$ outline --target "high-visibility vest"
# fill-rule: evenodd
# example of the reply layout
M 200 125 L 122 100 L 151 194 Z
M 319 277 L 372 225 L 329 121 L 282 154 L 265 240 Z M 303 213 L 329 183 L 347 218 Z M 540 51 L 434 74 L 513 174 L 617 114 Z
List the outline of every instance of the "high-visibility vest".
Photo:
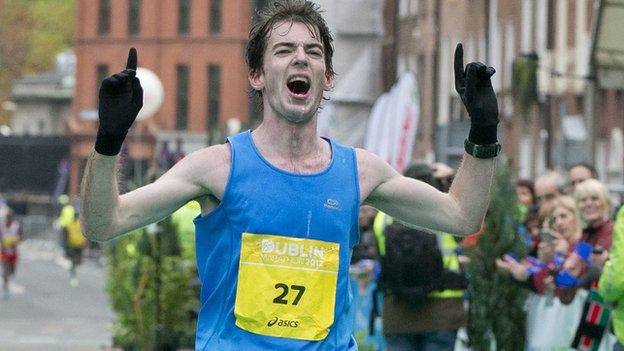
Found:
M 75 211 L 74 206 L 68 204 L 63 207 L 57 220 L 61 228 L 65 228 L 66 227 L 73 222 L 73 221 L 75 217 Z
M 459 273 L 460 271 L 460 266 L 456 251 L 458 245 L 454 238 L 451 234 L 439 232 L 433 232 L 436 236 L 438 244 L 438 247 L 442 255 L 444 269 Z M 376 216 L 373 223 L 373 230 L 377 243 L 377 245 L 380 256 L 385 256 L 385 228 L 389 225 L 393 223 L 394 219 L 390 216 L 380 211 Z M 458 290 L 446 289 L 448 290 L 435 291 L 428 294 L 428 297 L 433 298 L 455 298 L 462 297 L 465 291 L 461 290 Z
M 67 225 L 66 229 L 68 233 L 67 244 L 68 242 L 69 247 L 74 248 L 82 248 L 86 246 L 87 240 L 83 235 L 81 229 L 79 220 L 75 220 Z

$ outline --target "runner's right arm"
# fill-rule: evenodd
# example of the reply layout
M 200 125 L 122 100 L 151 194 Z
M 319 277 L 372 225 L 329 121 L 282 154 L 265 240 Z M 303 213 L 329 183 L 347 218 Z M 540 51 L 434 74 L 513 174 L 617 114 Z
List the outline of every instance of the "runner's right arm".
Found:
M 212 162 L 209 154 L 207 162 L 199 162 L 198 158 L 207 154 L 218 152 L 219 148 L 215 147 L 191 154 L 180 162 L 155 182 L 119 197 L 117 185 L 117 157 L 128 130 L 138 115 L 143 103 L 143 91 L 139 81 L 136 77 L 137 59 L 136 49 L 132 48 L 129 53 L 126 70 L 105 79 L 100 87 L 98 108 L 99 116 L 99 125 L 94 151 L 88 159 L 81 187 L 81 213 L 82 230 L 89 240 L 104 241 L 162 219 L 190 200 L 206 194 L 210 193 L 194 175 L 202 175 L 196 168 L 200 165 Z
M 117 185 L 117 157 L 102 155 L 94 151 L 88 160 L 81 187 L 81 214 L 82 228 L 85 236 L 91 240 L 102 241 L 109 240 L 115 237 L 157 221 L 167 216 L 192 199 L 211 193 L 201 182 L 193 178 L 200 159 L 211 155 L 205 155 L 219 151 L 214 147 L 193 153 L 184 158 L 155 182 L 120 196 Z

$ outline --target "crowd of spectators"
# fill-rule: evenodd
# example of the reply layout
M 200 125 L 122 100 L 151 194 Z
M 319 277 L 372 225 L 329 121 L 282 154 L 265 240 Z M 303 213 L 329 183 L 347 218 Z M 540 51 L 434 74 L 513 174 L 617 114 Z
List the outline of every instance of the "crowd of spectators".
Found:
M 575 349 L 624 351 L 624 260 L 624 208 L 616 215 L 616 205 L 605 184 L 596 179 L 596 172 L 590 165 L 580 163 L 569 168 L 567 174 L 551 171 L 533 180 L 518 178 L 515 183 L 521 222 L 516 231 L 526 245 L 526 252 L 521 253 L 511 252 L 496 259 L 497 269 L 508 275 L 509 279 L 517 283 L 518 289 L 526 289 L 529 294 L 524 306 L 527 314 L 525 350 L 566 350 Z M 356 260 L 361 258 L 379 259 L 378 244 L 372 227 L 375 214 L 372 208 L 364 208 L 361 220 L 362 235 L 360 247 L 356 247 Z M 443 190 L 449 188 L 454 171 L 446 165 L 437 163 L 429 166 L 431 170 L 431 179 L 422 179 Z M 465 263 L 467 259 L 459 254 L 459 261 Z M 457 329 L 454 325 L 450 331 L 455 335 Z

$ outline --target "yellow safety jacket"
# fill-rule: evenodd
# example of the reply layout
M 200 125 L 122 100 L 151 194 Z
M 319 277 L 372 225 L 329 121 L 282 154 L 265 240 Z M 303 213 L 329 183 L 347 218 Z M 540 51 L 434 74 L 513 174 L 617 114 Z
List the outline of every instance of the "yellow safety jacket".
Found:
M 63 207 L 57 220 L 61 228 L 64 228 L 74 221 L 75 215 L 75 210 L 73 206 L 68 204 Z
M 458 258 L 456 252 L 458 245 L 454 238 L 451 234 L 438 232 L 434 232 L 437 238 L 439 248 L 442 255 L 444 268 L 451 271 L 460 273 L 460 267 Z M 394 219 L 390 216 L 380 211 L 376 216 L 373 223 L 373 231 L 378 245 L 378 249 L 380 256 L 385 256 L 385 228 L 389 225 L 393 223 Z M 464 292 L 463 290 L 458 290 L 446 289 L 448 290 L 435 291 L 428 294 L 428 297 L 433 298 L 455 298 L 462 297 Z
M 79 220 L 75 220 L 67 225 L 66 229 L 68 233 L 67 243 L 69 247 L 74 248 L 82 248 L 86 246 L 87 240 L 83 235 L 81 229 Z

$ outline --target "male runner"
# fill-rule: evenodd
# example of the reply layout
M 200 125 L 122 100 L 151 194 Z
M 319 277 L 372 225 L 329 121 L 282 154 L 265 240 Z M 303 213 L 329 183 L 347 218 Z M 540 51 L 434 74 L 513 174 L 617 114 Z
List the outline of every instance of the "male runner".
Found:
M 195 219 L 198 273 L 202 282 L 201 307 L 197 325 L 196 350 L 357 350 L 352 334 L 353 310 L 348 270 L 352 248 L 358 241 L 358 210 L 360 205 L 369 204 L 394 217 L 412 224 L 446 232 L 469 234 L 479 230 L 487 207 L 496 156 L 500 148 L 497 142 L 498 107 L 490 81 L 494 70 L 480 63 L 469 63 L 464 71 L 462 46 L 458 45 L 455 55 L 456 87 L 471 117 L 472 126 L 466 144 L 467 153 L 448 194 L 443 193 L 424 183 L 402 176 L 379 157 L 365 150 L 346 147 L 317 135 L 317 114 L 324 92 L 330 90 L 333 80 L 331 36 L 316 4 L 301 0 L 285 0 L 273 5 L 251 31 L 246 54 L 251 88 L 263 99 L 263 121 L 257 129 L 230 137 L 225 144 L 211 146 L 189 154 L 155 182 L 120 196 L 117 187 L 117 155 L 127 132 L 142 105 L 142 89 L 136 76 L 137 50 L 130 49 L 126 70 L 104 80 L 99 91 L 99 127 L 94 151 L 88 161 L 82 185 L 83 227 L 88 239 L 105 241 L 164 218 L 189 201 L 196 200 L 201 204 L 201 214 Z

